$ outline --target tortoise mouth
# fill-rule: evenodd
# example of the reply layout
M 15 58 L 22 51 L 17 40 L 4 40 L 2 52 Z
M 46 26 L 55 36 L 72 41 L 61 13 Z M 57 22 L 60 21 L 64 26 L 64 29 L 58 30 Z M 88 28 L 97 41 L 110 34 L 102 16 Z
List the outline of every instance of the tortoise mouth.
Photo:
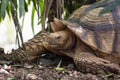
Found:
M 48 42 L 50 47 L 60 49 L 64 47 L 64 42 L 59 41 L 61 42 L 57 41 L 52 41 Z
M 49 46 L 52 48 L 57 49 L 64 49 L 64 46 L 62 45 L 53 44 Z
M 50 45 L 55 46 L 62 46 L 64 42 L 59 42 L 61 43 L 57 42 L 49 42 Z
M 59 43 L 53 42 L 49 42 L 49 45 L 54 47 L 59 46 L 59 47 L 64 45 L 62 44 L 64 43 Z

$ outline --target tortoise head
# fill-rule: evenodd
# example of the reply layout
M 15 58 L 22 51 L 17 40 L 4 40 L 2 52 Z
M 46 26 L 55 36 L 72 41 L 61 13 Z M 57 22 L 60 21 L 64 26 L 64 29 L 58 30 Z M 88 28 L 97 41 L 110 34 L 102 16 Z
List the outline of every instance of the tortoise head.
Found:
M 54 33 L 50 33 L 49 37 L 47 41 L 49 45 L 47 46 L 55 49 L 63 49 L 61 50 L 66 49 L 71 49 L 74 44 L 75 40 L 74 36 L 75 38 L 75 36 L 61 21 L 55 18 L 53 23 L 52 21 L 51 24 L 51 28 L 53 29 Z

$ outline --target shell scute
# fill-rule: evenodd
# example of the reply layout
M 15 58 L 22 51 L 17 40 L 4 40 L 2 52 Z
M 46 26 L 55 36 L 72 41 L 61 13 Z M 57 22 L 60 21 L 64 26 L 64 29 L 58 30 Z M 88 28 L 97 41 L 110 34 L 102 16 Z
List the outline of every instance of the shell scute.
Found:
M 86 10 L 89 6 L 90 5 L 85 5 L 87 6 L 84 6 L 78 9 L 74 12 L 73 13 L 68 19 L 68 20 L 64 22 L 67 24 L 69 29 L 73 31 L 82 41 L 91 47 L 95 50 L 97 49 L 98 50 L 105 53 L 120 53 L 120 44 L 119 46 L 120 40 L 120 7 L 118 6 L 114 12 L 114 10 L 104 14 L 100 16 L 99 13 L 100 11 L 104 9 L 104 7 L 101 7 L 95 8 L 89 11 L 86 11 Z M 115 17 L 117 16 L 117 21 Z M 118 15 L 114 15 L 114 13 L 116 14 Z

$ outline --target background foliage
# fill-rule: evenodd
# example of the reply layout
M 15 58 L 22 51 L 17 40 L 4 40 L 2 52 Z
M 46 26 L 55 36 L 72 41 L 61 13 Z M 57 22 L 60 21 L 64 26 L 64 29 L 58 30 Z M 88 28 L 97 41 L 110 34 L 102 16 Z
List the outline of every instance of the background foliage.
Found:
M 12 18 L 13 21 L 15 26 L 14 26 L 16 30 L 16 40 L 19 45 L 21 40 L 22 44 L 23 42 L 22 35 L 21 26 L 19 22 L 19 19 L 23 18 L 24 21 L 24 15 L 25 15 L 27 11 L 28 13 L 28 6 L 29 8 L 30 4 L 34 4 L 32 5 L 31 16 L 31 25 L 33 27 L 31 27 L 34 34 L 34 22 L 35 12 L 37 12 L 38 20 L 38 24 L 42 24 L 42 31 L 49 30 L 50 32 L 49 23 L 50 22 L 52 21 L 54 17 L 61 19 L 67 19 L 70 14 L 76 9 L 81 6 L 85 4 L 92 4 L 98 1 L 102 1 L 93 6 L 93 8 L 106 5 L 107 3 L 107 5 L 104 10 L 101 11 L 100 14 L 101 15 L 113 9 L 117 6 L 120 5 L 120 0 L 0 0 L 0 21 L 1 23 L 4 19 L 6 15 L 6 14 L 10 17 L 8 18 Z M 48 27 L 47 29 L 45 28 L 46 20 L 47 20 Z M 112 1 L 114 2 L 110 3 L 108 2 Z M 66 13 L 63 15 L 61 14 Z M 47 19 L 48 17 L 48 21 Z

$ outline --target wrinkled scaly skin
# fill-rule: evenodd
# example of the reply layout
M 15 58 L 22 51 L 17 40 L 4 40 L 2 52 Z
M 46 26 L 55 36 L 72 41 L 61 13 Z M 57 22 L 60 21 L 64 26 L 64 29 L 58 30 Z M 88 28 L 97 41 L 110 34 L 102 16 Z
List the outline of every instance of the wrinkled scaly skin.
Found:
M 33 39 L 31 39 L 24 43 L 24 47 L 26 48 L 21 47 L 23 48 L 19 48 L 15 50 L 12 50 L 12 52 L 5 55 L 5 57 L 7 60 L 18 61 L 30 61 L 40 56 L 41 54 L 46 52 L 47 51 L 43 46 L 43 44 L 48 44 L 43 41 L 48 37 L 45 35 L 49 35 L 50 34 L 46 32 L 41 34 L 36 35 Z

